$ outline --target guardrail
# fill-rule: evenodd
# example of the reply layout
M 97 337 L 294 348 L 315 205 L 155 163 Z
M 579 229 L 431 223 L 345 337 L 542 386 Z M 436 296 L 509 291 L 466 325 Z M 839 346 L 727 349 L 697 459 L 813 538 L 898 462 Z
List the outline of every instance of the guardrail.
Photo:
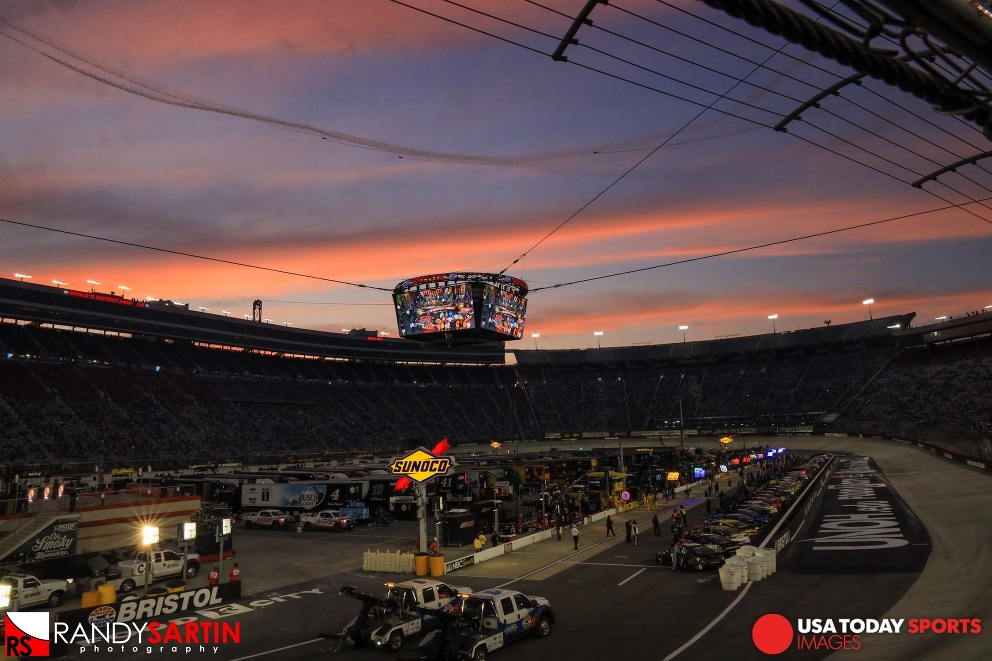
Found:
M 836 455 L 832 455 L 828 461 L 822 466 L 817 474 L 806 486 L 774 528 L 759 545 L 759 548 L 765 548 L 770 540 L 774 539 L 772 545 L 778 554 L 798 535 L 809 512 L 833 471 Z

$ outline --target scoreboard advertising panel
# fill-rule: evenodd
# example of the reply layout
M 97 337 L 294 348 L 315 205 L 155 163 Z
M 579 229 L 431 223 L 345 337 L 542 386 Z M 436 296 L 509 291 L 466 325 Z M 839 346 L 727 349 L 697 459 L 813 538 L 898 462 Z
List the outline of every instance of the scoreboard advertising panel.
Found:
M 405 336 L 470 329 L 475 328 L 475 316 L 471 290 L 467 284 L 458 284 L 450 286 L 446 286 L 394 294 L 400 336 Z

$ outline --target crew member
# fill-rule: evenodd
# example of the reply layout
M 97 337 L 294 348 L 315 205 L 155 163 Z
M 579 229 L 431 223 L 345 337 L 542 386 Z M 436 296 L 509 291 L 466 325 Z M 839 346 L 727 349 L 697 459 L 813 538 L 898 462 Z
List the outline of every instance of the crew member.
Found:
M 215 566 L 208 574 L 208 581 L 209 585 L 214 586 L 219 584 L 219 580 L 220 576 L 219 571 L 219 567 Z
M 238 565 L 235 561 L 232 568 L 229 573 L 229 582 L 235 582 L 240 580 L 240 570 Z

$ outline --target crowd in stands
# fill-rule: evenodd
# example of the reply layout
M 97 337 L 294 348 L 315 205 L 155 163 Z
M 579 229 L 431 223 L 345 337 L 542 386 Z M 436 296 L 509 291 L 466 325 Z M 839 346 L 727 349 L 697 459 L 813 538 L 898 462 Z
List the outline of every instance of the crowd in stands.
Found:
M 186 344 L 0 323 L 0 455 L 15 461 L 61 461 L 109 458 L 132 461 L 168 457 L 207 459 L 320 452 L 398 449 L 448 438 L 453 442 L 534 439 L 550 433 L 645 431 L 678 427 L 711 429 L 736 424 L 774 425 L 828 423 L 832 429 L 952 442 L 976 456 L 987 456 L 991 417 L 992 349 L 978 342 L 970 352 L 947 353 L 891 348 L 840 348 L 691 364 L 660 363 L 657 367 L 604 365 L 433 366 L 307 359 L 200 347 Z

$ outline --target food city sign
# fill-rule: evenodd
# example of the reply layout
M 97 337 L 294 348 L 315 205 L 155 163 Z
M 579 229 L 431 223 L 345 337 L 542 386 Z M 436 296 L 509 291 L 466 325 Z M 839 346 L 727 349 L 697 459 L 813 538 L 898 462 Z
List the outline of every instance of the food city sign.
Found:
M 456 464 L 450 457 L 434 454 L 421 446 L 406 456 L 394 459 L 390 466 L 390 475 L 408 478 L 418 483 L 423 483 L 435 477 L 448 473 Z

